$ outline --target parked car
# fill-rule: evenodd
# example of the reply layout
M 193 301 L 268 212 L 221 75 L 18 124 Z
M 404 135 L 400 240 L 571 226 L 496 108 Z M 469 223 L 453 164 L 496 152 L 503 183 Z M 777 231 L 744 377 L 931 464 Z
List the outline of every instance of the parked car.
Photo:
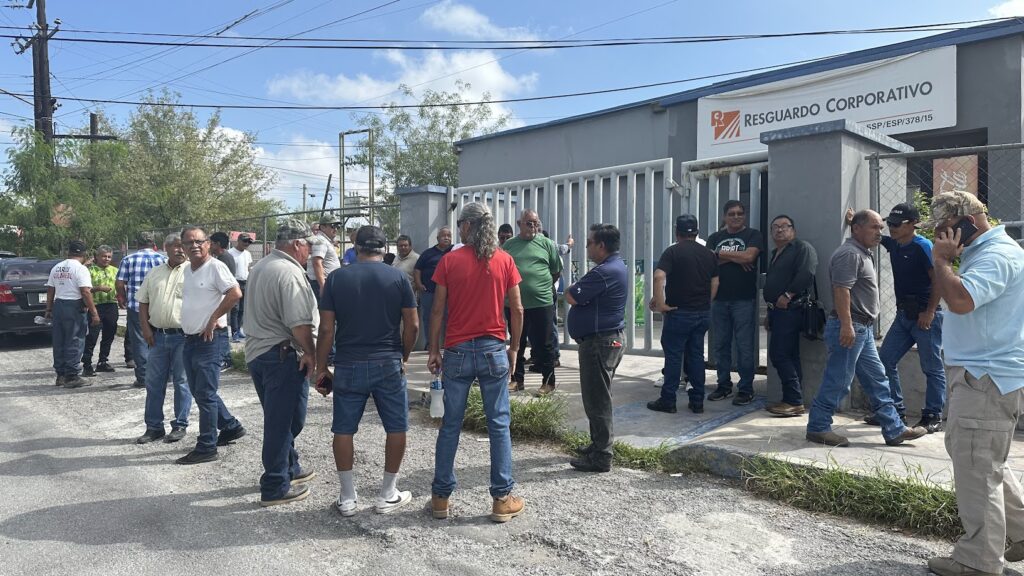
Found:
M 35 332 L 45 332 L 51 330 L 50 326 L 36 324 L 34 318 L 45 314 L 47 302 L 47 290 L 45 284 L 53 267 L 62 260 L 57 259 L 47 260 L 39 260 L 35 258 L 1 258 L 0 263 L 0 335 L 11 334 L 25 334 Z

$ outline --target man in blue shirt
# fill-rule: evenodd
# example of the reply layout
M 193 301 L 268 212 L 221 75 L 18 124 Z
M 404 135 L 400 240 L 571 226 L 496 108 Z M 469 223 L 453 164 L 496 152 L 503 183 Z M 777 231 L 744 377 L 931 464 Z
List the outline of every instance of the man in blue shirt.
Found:
M 904 203 L 894 206 L 885 220 L 891 235 L 882 237 L 881 245 L 889 252 L 897 307 L 897 313 L 879 350 L 879 356 L 885 368 L 896 410 L 903 417 L 906 408 L 904 403 L 897 364 L 913 345 L 917 345 L 921 369 L 927 381 L 925 404 L 921 411 L 921 421 L 916 425 L 926 428 L 930 434 L 941 430 L 946 391 L 946 380 L 940 352 L 942 340 L 943 313 L 939 307 L 940 293 L 932 288 L 933 265 L 931 241 L 917 234 L 916 227 L 920 219 L 919 211 L 911 204 Z M 872 414 L 864 418 L 868 424 L 878 425 L 876 417 Z
M 929 224 L 937 229 L 933 252 L 935 285 L 949 309 L 943 346 L 950 388 L 945 444 L 953 465 L 958 512 L 965 532 L 954 546 L 952 557 L 933 557 L 928 562 L 929 569 L 940 576 L 1002 574 L 1004 561 L 1024 561 L 1024 504 L 1020 482 L 1006 463 L 1024 396 L 1024 251 L 1005 231 L 1004 226 L 989 226 L 984 203 L 969 193 L 958 191 L 936 195 L 932 202 L 932 218 Z M 959 274 L 952 269 L 952 261 L 960 254 Z
M 435 284 L 433 280 L 433 275 L 442 257 L 452 249 L 452 230 L 447 226 L 442 226 L 437 235 L 437 244 L 423 252 L 418 259 L 414 268 L 414 288 L 419 297 L 419 319 L 421 328 L 426 336 L 428 350 L 430 346 L 430 329 L 431 311 L 434 299 Z M 447 314 L 445 314 L 439 338 L 443 345 L 445 338 L 445 327 Z
M 619 230 L 611 224 L 596 224 L 591 226 L 586 245 L 588 258 L 597 265 L 565 292 L 565 299 L 571 306 L 566 319 L 570 335 L 578 344 L 582 403 L 590 425 L 591 444 L 580 451 L 581 456 L 570 461 L 571 466 L 581 471 L 606 472 L 610 470 L 612 457 L 612 404 L 611 381 L 623 354 L 622 335 L 627 289 L 627 269 L 619 254 L 620 238 Z

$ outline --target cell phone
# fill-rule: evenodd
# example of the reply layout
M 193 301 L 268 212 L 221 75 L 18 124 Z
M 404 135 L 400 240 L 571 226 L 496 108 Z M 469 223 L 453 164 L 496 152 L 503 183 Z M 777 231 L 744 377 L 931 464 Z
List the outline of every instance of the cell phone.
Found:
M 977 233 L 978 229 L 972 222 L 965 217 L 955 226 L 961 231 L 961 237 L 959 242 L 959 246 L 963 246 L 967 240 Z
M 320 393 L 325 396 L 331 393 L 333 387 L 331 378 L 325 373 L 315 384 L 315 389 Z

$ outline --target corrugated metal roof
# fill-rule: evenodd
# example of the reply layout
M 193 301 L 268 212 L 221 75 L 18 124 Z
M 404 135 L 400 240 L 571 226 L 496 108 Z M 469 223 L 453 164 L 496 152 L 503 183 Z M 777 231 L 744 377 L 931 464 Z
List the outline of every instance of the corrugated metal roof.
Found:
M 649 99 L 533 125 L 503 131 L 459 141 L 456 145 L 463 145 L 484 140 L 556 126 L 654 104 L 667 107 L 697 100 L 702 97 L 841 68 L 947 46 L 965 44 L 1005 37 L 1024 34 L 1024 19 L 1016 18 L 1008 20 L 953 31 L 894 44 L 856 51 L 819 61 L 733 79 L 657 98 Z

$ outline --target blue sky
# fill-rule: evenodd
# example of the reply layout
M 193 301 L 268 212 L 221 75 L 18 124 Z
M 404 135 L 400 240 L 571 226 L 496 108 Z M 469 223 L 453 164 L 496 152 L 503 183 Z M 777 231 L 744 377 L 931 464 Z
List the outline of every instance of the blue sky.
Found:
M 179 80 L 182 75 L 241 54 L 244 50 L 196 47 L 173 50 L 135 46 L 51 42 L 50 51 L 53 95 L 134 100 L 147 89 L 163 85 L 181 94 L 182 102 L 222 104 L 268 104 L 267 100 L 303 104 L 352 105 L 395 101 L 400 82 L 421 89 L 450 90 L 458 79 L 471 83 L 475 96 L 485 91 L 499 99 L 582 91 L 671 80 L 802 60 L 901 41 L 923 33 L 832 36 L 745 41 L 711 44 L 669 45 L 516 52 L 468 51 L 451 52 L 303 50 L 262 49 Z M 365 15 L 315 31 L 308 36 L 424 40 L 545 39 L 779 32 L 924 24 L 1024 14 L 1024 0 L 934 0 L 926 2 L 862 0 L 855 2 L 774 0 L 770 2 L 727 0 L 712 2 L 653 0 L 520 0 L 513 2 L 470 0 L 403 0 Z M 261 163 L 283 169 L 271 195 L 294 207 L 301 205 L 301 184 L 322 191 L 328 173 L 337 173 L 337 133 L 354 126 L 351 112 L 269 111 L 224 111 L 221 117 L 226 128 L 256 133 Z M 168 2 L 48 0 L 49 19 L 61 18 L 63 28 L 195 34 L 209 32 L 275 1 L 178 0 Z M 287 36 L 375 7 L 386 0 L 296 0 L 234 28 L 226 35 Z M 711 82 L 705 81 L 663 88 L 502 106 L 514 125 L 528 125 L 680 91 Z M 0 53 L 0 89 L 31 94 L 31 57 L 4 48 Z M 0 151 L 8 149 L 10 127 L 32 116 L 32 107 L 0 93 Z M 89 125 L 87 105 L 66 101 L 57 112 L 58 132 Z M 0 7 L 0 26 L 26 25 L 35 18 L 31 11 Z M 133 107 L 107 104 L 102 111 L 123 123 Z M 349 188 L 365 188 L 366 174 L 349 173 Z

